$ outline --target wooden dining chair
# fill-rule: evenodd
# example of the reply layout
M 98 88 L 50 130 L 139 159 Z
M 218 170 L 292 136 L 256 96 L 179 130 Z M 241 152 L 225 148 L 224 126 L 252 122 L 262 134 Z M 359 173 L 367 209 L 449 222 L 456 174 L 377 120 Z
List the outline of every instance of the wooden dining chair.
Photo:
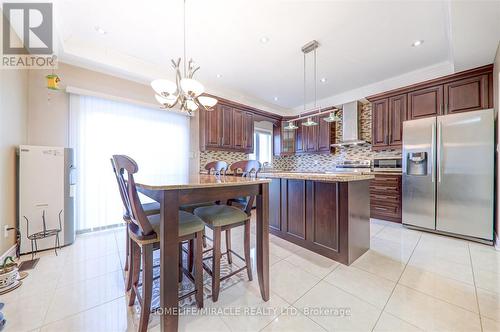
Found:
M 201 207 L 195 209 L 193 213 L 201 218 L 213 232 L 212 265 L 211 269 L 206 267 L 207 270 L 212 277 L 212 301 L 217 302 L 220 290 L 220 282 L 246 269 L 249 281 L 253 280 L 250 251 L 250 236 L 251 222 L 250 224 L 251 211 L 255 196 L 249 196 L 243 210 L 236 207 L 224 204 Z M 245 266 L 224 276 L 220 276 L 221 244 L 222 231 L 224 231 L 226 236 L 226 253 L 229 264 L 232 264 L 232 254 L 236 255 L 245 262 Z M 244 259 L 231 249 L 231 229 L 244 225 Z M 260 169 L 260 163 L 258 169 L 255 169 L 256 164 L 252 162 L 248 167 L 244 167 L 245 173 L 241 176 L 250 176 L 255 173 Z M 241 169 L 243 163 L 239 162 L 234 167 L 234 169 Z
M 138 172 L 138 165 L 129 157 L 122 155 L 113 155 L 113 161 L 119 173 L 127 172 L 127 180 L 124 184 L 127 199 L 130 209 L 130 222 L 128 226 L 129 244 L 131 260 L 129 267 L 129 273 L 132 279 L 129 306 L 133 305 L 137 297 L 141 309 L 139 327 L 140 332 L 147 331 L 148 324 L 151 308 L 153 277 L 153 250 L 159 248 L 160 239 L 159 237 L 161 217 L 157 214 L 148 216 L 145 212 L 139 198 L 133 175 Z M 194 294 L 199 308 L 203 308 L 203 279 L 202 256 L 202 238 L 205 225 L 199 217 L 184 211 L 179 211 L 179 243 L 186 241 L 194 240 L 195 244 L 194 261 L 194 276 L 186 269 L 182 268 L 182 272 L 186 274 L 190 280 L 194 282 L 195 290 L 184 295 L 180 299 L 186 298 Z M 142 266 L 142 294 L 139 293 L 139 277 Z M 178 263 L 182 264 L 182 260 Z
M 129 267 L 131 258 L 130 253 L 129 243 L 128 226 L 131 221 L 130 217 L 131 213 L 130 207 L 130 203 L 128 200 L 126 189 L 126 184 L 125 180 L 123 176 L 123 169 L 119 172 L 112 157 L 110 159 L 114 175 L 117 181 L 119 191 L 123 206 L 123 219 L 126 225 L 125 230 L 125 234 L 126 242 L 125 246 L 126 252 L 125 251 L 126 256 L 124 270 L 126 275 L 125 279 L 125 283 L 126 291 L 129 291 L 131 287 L 131 280 L 129 272 Z M 160 214 L 160 204 L 156 202 L 152 202 L 150 203 L 146 203 L 142 205 L 144 211 L 147 216 L 158 214 Z

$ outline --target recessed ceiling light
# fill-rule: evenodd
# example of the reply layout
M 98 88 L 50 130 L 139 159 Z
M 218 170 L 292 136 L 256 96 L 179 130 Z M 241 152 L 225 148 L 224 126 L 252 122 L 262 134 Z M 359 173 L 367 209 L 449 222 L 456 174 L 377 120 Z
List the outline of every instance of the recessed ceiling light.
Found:
M 278 97 L 274 97 L 274 101 L 278 101 L 280 99 Z
M 417 40 L 413 42 L 412 45 L 413 47 L 417 47 L 423 44 L 424 41 L 422 40 Z
M 267 37 L 265 36 L 260 38 L 260 42 L 265 44 L 266 43 L 267 43 L 271 40 Z
M 322 83 L 326 83 L 327 82 L 327 78 L 324 77 L 320 79 L 321 84 Z
M 217 78 L 221 78 L 223 76 L 221 74 L 217 74 L 216 76 Z
M 106 30 L 105 31 L 102 27 L 98 26 L 95 26 L 95 31 L 100 34 L 103 35 L 105 35 L 107 33 Z

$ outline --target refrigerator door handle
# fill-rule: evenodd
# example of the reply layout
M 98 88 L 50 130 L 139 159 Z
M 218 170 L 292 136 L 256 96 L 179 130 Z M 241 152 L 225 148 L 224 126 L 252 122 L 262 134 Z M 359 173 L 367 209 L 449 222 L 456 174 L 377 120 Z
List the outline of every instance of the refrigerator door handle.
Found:
M 430 157 L 432 158 L 430 162 L 428 163 L 430 170 L 431 176 L 431 180 L 434 184 L 435 180 L 435 159 L 436 161 L 435 154 L 435 144 L 436 127 L 435 123 L 432 124 L 431 133 L 431 150 Z
M 441 153 L 442 155 L 442 126 L 441 122 L 438 122 L 437 144 L 437 158 L 436 162 L 437 166 L 437 175 L 438 181 L 440 184 L 441 180 L 441 173 L 442 165 L 441 167 L 442 158 Z

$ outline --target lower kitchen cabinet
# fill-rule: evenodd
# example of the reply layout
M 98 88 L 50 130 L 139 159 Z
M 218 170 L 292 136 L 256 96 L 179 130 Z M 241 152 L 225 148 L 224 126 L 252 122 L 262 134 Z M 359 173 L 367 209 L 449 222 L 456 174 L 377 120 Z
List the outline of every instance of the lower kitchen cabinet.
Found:
M 379 175 L 377 174 L 370 184 L 370 212 L 371 218 L 386 220 L 401 223 L 402 217 L 402 212 L 401 208 L 402 204 L 401 183 L 401 175 L 393 175 L 387 174 Z
M 297 179 L 273 178 L 269 188 L 270 195 L 269 206 L 269 219 L 270 233 L 317 253 L 345 264 L 351 263 L 369 249 L 369 181 L 337 182 L 325 182 Z

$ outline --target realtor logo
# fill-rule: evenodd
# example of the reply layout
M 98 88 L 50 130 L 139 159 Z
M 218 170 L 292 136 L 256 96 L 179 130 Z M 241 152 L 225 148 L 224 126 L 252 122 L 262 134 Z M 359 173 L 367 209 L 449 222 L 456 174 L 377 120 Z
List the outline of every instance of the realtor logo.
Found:
M 53 50 L 53 7 L 52 3 L 3 3 L 3 43 L 2 68 L 14 68 L 18 69 L 29 68 L 54 68 L 56 59 Z

